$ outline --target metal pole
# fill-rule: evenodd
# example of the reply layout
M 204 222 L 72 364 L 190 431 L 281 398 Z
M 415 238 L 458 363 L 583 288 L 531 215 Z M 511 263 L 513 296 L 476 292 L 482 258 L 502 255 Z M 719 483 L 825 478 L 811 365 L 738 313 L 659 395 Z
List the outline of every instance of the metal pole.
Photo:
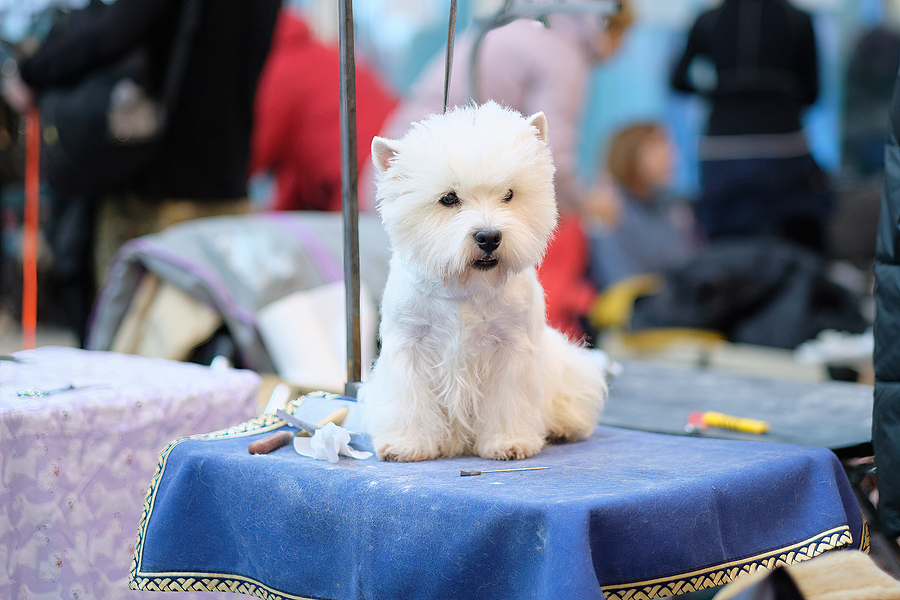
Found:
M 358 195 L 355 64 L 354 49 L 354 28 L 352 8 L 352 0 L 340 0 L 339 5 L 339 32 L 341 87 L 341 108 L 342 208 L 344 248 L 343 252 L 347 326 L 347 380 L 344 395 L 355 398 L 361 381 L 360 300 L 358 217 L 359 216 Z
M 450 9 L 446 54 L 445 61 L 444 88 L 443 103 L 443 113 L 446 113 L 448 107 L 450 82 L 451 77 L 453 57 L 455 36 L 457 16 L 457 0 L 451 0 Z

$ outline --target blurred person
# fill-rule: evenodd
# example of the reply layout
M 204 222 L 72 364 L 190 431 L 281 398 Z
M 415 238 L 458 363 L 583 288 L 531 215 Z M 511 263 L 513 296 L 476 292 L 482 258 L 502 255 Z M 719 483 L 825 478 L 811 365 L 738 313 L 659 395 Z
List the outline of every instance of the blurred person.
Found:
M 846 92 L 844 118 L 842 123 L 843 153 L 847 167 L 861 175 L 877 175 L 880 183 L 883 167 L 885 134 L 890 128 L 889 117 L 894 80 L 900 66 L 900 16 L 895 8 L 882 23 L 866 31 L 854 45 L 846 72 L 845 88 Z M 893 3 L 886 3 L 886 11 Z
M 316 39 L 305 20 L 295 11 L 284 8 L 280 11 L 273 38 L 272 49 L 263 70 L 257 91 L 253 134 L 251 140 L 251 173 L 273 172 L 276 183 L 276 193 L 272 208 L 279 210 L 341 210 L 341 170 L 340 89 L 339 48 Z M 368 65 L 356 57 L 356 100 L 357 158 L 359 167 L 368 162 L 371 142 L 396 104 L 395 96 Z
M 635 123 L 620 130 L 611 138 L 606 157 L 607 169 L 621 188 L 622 207 L 618 224 L 592 231 L 592 278 L 602 292 L 591 316 L 597 328 L 624 326 L 632 331 L 659 329 L 691 329 L 705 337 L 713 332 L 730 341 L 791 349 L 827 328 L 861 333 L 869 325 L 860 313 L 856 296 L 827 278 L 826 261 L 807 249 L 788 242 L 761 236 L 724 239 L 701 244 L 689 205 L 667 195 L 675 153 L 672 143 L 661 123 Z
M 551 14 L 546 17 L 547 27 L 539 20 L 519 19 L 488 32 L 481 43 L 477 68 L 481 102 L 492 100 L 510 107 L 527 116 L 543 111 L 551 129 L 550 143 L 556 168 L 557 201 L 561 215 L 581 214 L 592 202 L 591 190 L 579 181 L 577 173 L 577 147 L 586 91 L 592 68 L 615 53 L 633 19 L 631 4 L 627 0 L 621 3 L 621 10 L 605 19 L 594 14 Z M 442 112 L 444 86 L 445 52 L 440 52 L 425 68 L 383 127 L 381 136 L 398 140 L 410 125 L 428 115 Z M 471 100 L 469 59 L 474 42 L 474 31 L 456 39 L 448 106 L 464 104 Z M 366 177 L 367 195 L 374 199 L 374 184 Z
M 673 72 L 672 85 L 676 90 L 701 94 L 711 101 L 711 111 L 699 150 L 702 178 L 702 194 L 696 205 L 697 218 L 709 240 L 741 235 L 772 235 L 803 245 L 821 254 L 826 250 L 826 221 L 834 203 L 828 180 L 810 154 L 801 123 L 802 113 L 818 98 L 819 88 L 816 42 L 811 17 L 784 0 L 727 0 L 721 5 L 700 15 L 691 29 L 685 49 Z
M 634 18 L 630 1 L 623 0 L 619 11 L 605 18 L 593 14 L 551 14 L 546 17 L 546 26 L 539 20 L 520 19 L 487 32 L 480 47 L 477 68 L 481 102 L 491 99 L 529 116 L 541 111 L 547 116 L 550 145 L 556 170 L 556 195 L 561 219 L 556 235 L 545 256 L 539 274 L 546 293 L 548 317 L 552 325 L 574 339 L 585 336 L 578 318 L 586 313 L 595 293 L 586 278 L 588 244 L 580 222 L 588 214 L 607 215 L 610 204 L 609 188 L 585 186 L 577 174 L 578 135 L 583 116 L 585 95 L 592 68 L 615 53 Z M 442 112 L 445 56 L 442 52 L 428 65 L 382 129 L 381 135 L 390 139 L 400 139 L 411 124 L 429 114 Z M 470 56 L 474 41 L 474 31 L 458 38 L 455 44 L 448 106 L 470 102 Z M 374 180 L 370 166 L 360 184 L 361 196 L 374 206 Z
M 240 1 L 227 3 L 202 1 L 198 26 L 187 59 L 186 69 L 177 104 L 169 118 L 165 149 L 135 182 L 128 186 L 143 198 L 154 201 L 170 198 L 193 199 L 197 202 L 245 198 L 247 170 L 253 99 L 258 78 L 268 51 L 280 0 L 262 2 Z M 184 0 L 117 0 L 88 19 L 81 19 L 63 35 L 50 38 L 32 55 L 20 61 L 19 73 L 27 95 L 32 96 L 55 87 L 71 85 L 100 68 L 110 66 L 141 47 L 147 51 L 151 90 L 160 88 L 173 45 L 173 38 Z
M 58 198 L 60 229 L 84 234 L 89 239 L 55 250 L 73 267 L 72 284 L 81 288 L 78 295 L 92 297 L 97 285 L 88 274 L 92 250 L 97 274 L 103 273 L 117 250 L 126 240 L 162 229 L 175 222 L 201 216 L 249 212 L 247 173 L 255 87 L 268 51 L 280 0 L 216 2 L 207 0 L 200 2 L 198 23 L 185 62 L 185 70 L 177 101 L 168 114 L 168 124 L 158 153 L 128 185 L 125 197 L 92 198 L 70 197 Z M 143 49 L 148 65 L 148 89 L 160 91 L 174 47 L 174 40 L 186 0 L 118 0 L 109 6 L 94 2 L 82 11 L 72 11 L 66 29 L 56 31 L 31 55 L 19 61 L 19 70 L 4 78 L 3 93 L 8 102 L 22 113 L 39 102 L 41 94 L 57 88 L 71 86 Z M 83 345 L 86 328 L 87 311 L 73 316 Z M 96 239 L 87 229 L 97 221 Z M 75 215 L 82 215 L 75 226 Z
M 877 514 L 880 529 L 888 538 L 897 539 L 900 534 L 900 346 L 897 342 L 900 337 L 900 233 L 896 224 L 900 221 L 900 74 L 895 79 L 890 117 L 890 125 L 884 155 L 884 180 L 875 256 L 875 291 L 876 313 L 874 323 L 874 351 L 873 360 L 875 376 L 872 437 L 877 473 L 877 487 L 878 491 Z
M 606 152 L 606 169 L 615 181 L 620 191 L 621 204 L 617 221 L 610 225 L 592 228 L 590 235 L 591 243 L 591 279 L 600 291 L 625 278 L 646 273 L 659 273 L 683 264 L 694 255 L 698 245 L 690 207 L 684 202 L 676 202 L 668 196 L 671 187 L 675 153 L 671 139 L 661 124 L 649 122 L 635 124 L 619 129 L 612 137 Z

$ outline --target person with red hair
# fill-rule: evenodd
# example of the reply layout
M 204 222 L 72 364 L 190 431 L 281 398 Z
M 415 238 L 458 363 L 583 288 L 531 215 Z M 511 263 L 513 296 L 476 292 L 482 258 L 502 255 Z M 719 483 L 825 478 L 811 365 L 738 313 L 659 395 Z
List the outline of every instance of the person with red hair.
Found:
M 619 191 L 619 204 L 616 222 L 603 227 L 594 227 L 590 235 L 591 254 L 590 275 L 593 282 L 601 291 L 627 278 L 648 273 L 660 273 L 683 264 L 696 254 L 700 244 L 700 238 L 688 203 L 671 197 L 672 171 L 676 157 L 674 146 L 667 131 L 660 122 L 637 122 L 621 128 L 614 133 L 607 147 L 606 170 L 615 182 Z

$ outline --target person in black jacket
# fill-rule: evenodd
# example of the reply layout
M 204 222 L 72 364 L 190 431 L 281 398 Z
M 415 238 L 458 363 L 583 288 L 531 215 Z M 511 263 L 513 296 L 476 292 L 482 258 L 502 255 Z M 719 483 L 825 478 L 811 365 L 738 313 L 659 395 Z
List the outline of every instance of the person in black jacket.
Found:
M 170 110 L 161 149 L 126 186 L 127 196 L 111 199 L 85 198 L 67 191 L 59 195 L 51 230 L 64 233 L 52 240 L 65 295 L 78 300 L 69 306 L 83 346 L 90 306 L 96 287 L 92 270 L 102 274 L 121 244 L 128 239 L 159 230 L 181 219 L 217 214 L 250 212 L 247 196 L 248 159 L 256 84 L 268 53 L 280 0 L 117 0 L 107 7 L 98 2 L 70 15 L 67 28 L 53 33 L 34 54 L 20 61 L 18 73 L 3 80 L 3 92 L 9 103 L 22 112 L 39 101 L 42 93 L 77 83 L 87 76 L 121 62 L 140 49 L 147 60 L 147 89 L 162 92 L 187 1 L 199 2 L 197 25 L 192 33 L 177 97 Z M 96 239 L 90 228 L 97 222 Z
M 801 122 L 802 112 L 817 99 L 819 93 L 817 55 L 811 16 L 782 0 L 726 0 L 722 5 L 699 16 L 691 29 L 685 50 L 671 76 L 675 90 L 702 94 L 711 100 L 711 114 L 699 147 L 703 191 L 696 207 L 698 220 L 710 240 L 737 235 L 773 235 L 802 244 L 822 253 L 826 248 L 825 223 L 833 203 L 826 178 L 809 153 Z
M 894 87 L 890 118 L 891 124 L 885 148 L 884 161 L 885 174 L 876 246 L 875 269 L 876 282 L 875 289 L 876 313 L 874 324 L 874 367 L 875 375 L 872 438 L 878 477 L 878 493 L 877 516 L 882 532 L 891 539 L 900 536 L 900 227 L 900 123 L 900 74 L 898 74 Z
M 246 196 L 247 161 L 256 83 L 267 55 L 280 0 L 245 0 L 229 1 L 201 0 L 199 25 L 187 56 L 186 70 L 176 106 L 171 114 L 164 151 L 142 177 L 131 186 L 142 197 L 150 199 L 178 198 L 199 200 L 238 198 Z M 79 26 L 47 42 L 33 55 L 20 62 L 21 79 L 36 94 L 54 87 L 75 83 L 91 72 L 114 63 L 139 47 L 146 47 L 152 88 L 160 89 L 172 48 L 183 0 L 118 0 L 91 18 L 79 21 Z

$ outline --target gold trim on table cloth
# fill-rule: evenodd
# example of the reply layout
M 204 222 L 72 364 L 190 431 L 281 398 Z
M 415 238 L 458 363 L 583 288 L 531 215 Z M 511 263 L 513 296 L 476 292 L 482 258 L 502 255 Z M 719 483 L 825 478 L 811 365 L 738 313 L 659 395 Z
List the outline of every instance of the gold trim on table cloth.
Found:
M 602 586 L 606 599 L 633 600 L 646 600 L 708 589 L 729 583 L 741 575 L 755 572 L 760 569 L 771 570 L 779 566 L 787 566 L 808 560 L 827 551 L 850 547 L 854 541 L 848 525 L 843 525 L 826 531 L 798 543 L 751 557 L 719 564 L 691 572 L 648 580 Z M 863 539 L 867 538 L 867 529 L 864 522 Z
M 285 421 L 273 414 L 267 414 L 229 428 L 205 434 L 199 434 L 177 439 L 169 443 L 159 454 L 157 467 L 147 492 L 139 524 L 129 580 L 129 588 L 133 590 L 158 591 L 220 591 L 240 593 L 268 600 L 309 600 L 304 597 L 285 594 L 268 587 L 250 578 L 229 574 L 191 573 L 160 573 L 149 576 L 140 574 L 140 562 L 149 516 L 152 512 L 158 487 L 164 473 L 169 455 L 177 445 L 187 440 L 214 441 L 229 437 L 239 437 L 255 435 L 278 429 L 286 425 Z M 298 407 L 302 397 L 287 403 L 285 410 L 291 414 Z
M 132 578 L 131 589 L 136 590 L 170 592 L 180 591 L 184 592 L 193 591 L 213 591 L 239 593 L 265 600 L 312 600 L 306 597 L 287 594 L 268 587 L 250 578 L 233 575 L 225 575 L 218 577 L 208 574 L 196 574 L 195 578 L 183 572 L 169 576 L 159 575 L 151 577 Z
M 862 521 L 861 538 L 860 545 L 859 549 L 866 554 L 870 553 L 871 546 L 871 542 L 868 528 L 868 524 L 864 514 L 861 514 Z

